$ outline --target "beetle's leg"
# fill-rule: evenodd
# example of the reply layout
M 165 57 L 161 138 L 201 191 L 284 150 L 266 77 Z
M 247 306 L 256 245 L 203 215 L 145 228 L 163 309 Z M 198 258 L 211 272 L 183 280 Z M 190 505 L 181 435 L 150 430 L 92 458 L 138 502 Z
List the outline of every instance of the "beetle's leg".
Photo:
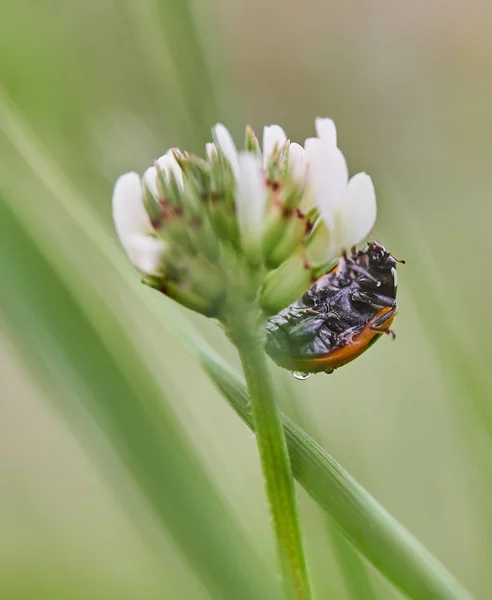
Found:
M 391 335 L 392 339 L 394 340 L 396 337 L 396 333 L 391 329 L 386 329 L 382 327 L 375 326 L 371 326 L 371 330 L 382 333 L 386 334 Z
M 367 286 L 374 288 L 380 287 L 381 283 L 377 278 L 370 274 L 368 270 L 354 263 L 349 266 L 350 270 L 356 273 L 360 276 L 358 279 L 359 283 L 363 283 Z
M 370 324 L 370 328 L 375 331 L 388 334 L 392 336 L 392 339 L 395 339 L 396 335 L 394 331 L 390 329 L 384 328 L 383 325 L 386 321 L 392 317 L 396 311 L 396 304 L 394 304 L 391 309 L 391 310 L 375 318 L 373 322 Z
M 384 323 L 395 314 L 397 307 L 395 303 L 388 312 L 378 316 L 371 322 L 371 327 L 376 326 L 376 327 L 380 326 Z
M 362 286 L 366 288 L 366 289 L 375 290 L 381 286 L 381 282 L 377 280 L 363 275 L 357 278 L 357 282 Z
M 350 295 L 352 301 L 356 302 L 360 302 L 370 306 L 371 308 L 378 309 L 395 306 L 395 302 L 394 299 L 381 295 L 369 292 L 365 292 L 360 290 L 353 290 Z
M 296 309 L 296 313 L 294 314 L 290 313 L 289 316 L 290 319 L 296 319 L 300 316 L 311 315 L 319 315 L 324 314 L 320 311 L 316 310 L 313 308 L 307 307 L 309 308 L 302 308 Z
M 325 316 L 324 321 L 328 326 L 330 330 L 335 331 L 333 332 L 340 333 L 346 329 L 346 325 L 340 317 L 334 312 L 328 312 Z
M 374 294 L 373 303 L 373 307 L 384 308 L 390 307 L 394 312 L 396 309 L 396 304 L 395 299 L 387 296 L 379 295 Z
M 367 293 L 359 290 L 352 290 L 350 294 L 350 299 L 354 302 L 358 302 L 372 306 L 373 302 L 372 294 Z

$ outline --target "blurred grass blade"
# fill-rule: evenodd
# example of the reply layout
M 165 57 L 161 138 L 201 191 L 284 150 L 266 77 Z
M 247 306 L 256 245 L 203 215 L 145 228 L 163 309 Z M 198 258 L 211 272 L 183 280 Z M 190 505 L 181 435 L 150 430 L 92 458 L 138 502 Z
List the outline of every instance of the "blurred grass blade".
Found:
M 286 434 L 294 475 L 307 491 L 334 520 L 346 536 L 367 559 L 385 576 L 410 598 L 417 600 L 470 600 L 472 597 L 435 557 L 431 554 L 408 532 L 319 445 L 302 430 L 284 416 Z M 206 371 L 234 409 L 249 427 L 253 427 L 248 398 L 244 383 L 224 362 L 210 351 L 205 352 L 197 345 L 200 360 Z
M 128 39 L 133 42 L 135 52 L 147 73 L 146 80 L 160 102 L 163 110 L 169 110 L 178 125 L 177 129 L 189 144 L 197 147 L 203 143 L 205 133 L 207 132 L 202 122 L 197 128 L 197 119 L 193 111 L 194 107 L 190 100 L 189 91 L 184 85 L 183 70 L 187 72 L 195 67 L 191 64 L 192 58 L 189 52 L 182 53 L 178 62 L 174 55 L 176 51 L 170 44 L 168 36 L 163 35 L 163 28 L 176 29 L 175 19 L 171 10 L 164 8 L 154 0 L 143 0 L 137 3 L 130 0 L 125 0 L 115 5 L 116 14 L 124 25 Z M 199 104 L 199 100 L 203 101 L 202 105 L 206 106 L 209 99 L 207 95 L 199 94 L 195 104 Z M 188 39 L 188 32 L 184 31 L 184 39 Z M 201 73 L 198 78 L 203 78 Z M 182 28 L 186 30 L 186 24 Z M 195 79 L 198 73 L 194 73 Z
M 180 119 L 182 137 L 186 138 L 187 146 L 197 149 L 203 145 L 210 135 L 210 128 L 219 118 L 215 88 L 207 58 L 207 49 L 202 45 L 194 17 L 194 9 L 188 0 L 168 0 L 162 1 L 146 0 L 136 3 L 131 0 L 126 0 L 116 5 L 116 9 L 126 24 L 128 36 L 135 41 L 135 51 L 141 55 L 144 66 L 148 71 L 148 79 L 155 88 L 163 105 L 171 103 L 170 109 L 175 117 Z M 219 62 L 219 54 L 214 55 L 214 65 Z M 208 7 L 209 14 L 214 7 Z
M 194 19 L 193 11 L 190 0 L 167 0 L 159 2 L 155 0 L 146 0 L 161 8 L 163 13 L 161 17 L 162 37 L 166 44 L 177 70 L 183 90 L 183 95 L 187 99 L 188 111 L 200 128 L 205 140 L 209 137 L 210 126 L 218 119 L 217 102 L 210 69 L 207 63 L 205 50 L 202 46 Z M 213 10 L 214 6 L 208 9 Z
M 412 257 L 413 268 L 406 277 L 416 277 L 408 286 L 409 293 L 419 308 L 419 316 L 425 329 L 429 334 L 429 341 L 434 347 L 446 374 L 446 380 L 451 393 L 460 401 L 461 413 L 466 417 L 471 408 L 474 415 L 474 424 L 478 429 L 482 429 L 488 438 L 488 442 L 492 442 L 492 410 L 490 389 L 474 356 L 470 350 L 470 339 L 467 335 L 468 315 L 461 315 L 458 323 L 446 302 L 446 292 L 440 292 L 447 288 L 441 281 L 441 275 L 432 251 L 420 237 L 421 227 L 417 213 L 409 209 L 407 198 L 401 193 L 402 187 L 394 182 L 389 187 L 392 197 L 401 199 L 398 203 L 399 217 L 406 223 L 401 232 L 413 242 L 414 251 Z M 422 310 L 423 301 L 419 294 L 419 290 L 425 290 L 425 310 Z M 462 305 L 465 301 L 460 298 Z M 448 384 L 453 380 L 453 385 Z
M 376 595 L 365 563 L 356 548 L 349 542 L 333 520 L 325 514 L 325 527 L 326 535 L 333 551 L 342 576 L 348 596 L 353 600 L 376 600 Z M 281 372 L 277 379 L 277 383 L 280 387 L 283 403 L 298 426 L 317 435 L 316 425 L 312 423 L 302 401 L 292 384 L 292 377 L 285 376 L 285 372 Z
M 36 371 L 38 377 L 42 373 L 52 389 L 50 396 L 66 412 L 74 398 L 83 403 L 104 430 L 162 526 L 171 533 L 177 545 L 215 598 L 248 600 L 277 597 L 274 584 L 209 481 L 174 419 L 163 404 L 160 391 L 122 331 L 110 309 L 102 304 L 98 307 L 112 328 L 114 344 L 120 347 L 119 354 L 105 343 L 64 282 L 44 258 L 29 236 L 4 203 L 0 201 L 0 238 L 2 245 L 2 284 L 0 294 L 2 312 L 13 332 L 12 340 Z M 121 360 L 121 348 L 125 350 L 126 360 Z
M 326 523 L 327 531 L 332 544 L 339 567 L 342 573 L 347 592 L 351 600 L 377 600 L 367 569 L 356 549 L 347 540 L 336 524 L 327 518 Z

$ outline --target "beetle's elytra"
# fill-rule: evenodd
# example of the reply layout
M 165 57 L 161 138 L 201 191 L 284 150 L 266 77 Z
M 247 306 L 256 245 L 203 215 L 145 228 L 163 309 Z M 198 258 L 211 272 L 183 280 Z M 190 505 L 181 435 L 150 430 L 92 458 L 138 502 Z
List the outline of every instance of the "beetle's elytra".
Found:
M 266 351 L 278 365 L 290 370 L 308 373 L 324 372 L 329 373 L 358 357 L 384 333 L 395 334 L 389 329 L 397 310 L 396 296 L 397 286 L 396 265 L 397 261 L 379 242 L 370 242 L 364 251 L 353 250 L 351 255 L 344 255 L 330 272 L 322 277 L 297 301 L 266 321 Z

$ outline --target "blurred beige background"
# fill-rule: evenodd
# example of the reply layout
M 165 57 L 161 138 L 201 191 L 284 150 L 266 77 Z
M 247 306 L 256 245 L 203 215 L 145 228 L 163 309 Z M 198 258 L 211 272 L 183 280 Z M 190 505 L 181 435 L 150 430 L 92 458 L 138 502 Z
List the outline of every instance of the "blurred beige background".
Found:
M 305 419 L 316 424 L 315 437 L 388 509 L 456 574 L 480 600 L 490 598 L 492 547 L 492 405 L 489 232 L 492 215 L 492 5 L 488 2 L 292 1 L 196 0 L 191 6 L 197 43 L 192 43 L 180 3 L 155 1 L 17 2 L 1 0 L 0 71 L 2 86 L 50 157 L 107 229 L 111 231 L 110 200 L 114 179 L 125 170 L 142 170 L 171 145 L 200 151 L 211 126 L 219 119 L 229 125 L 239 143 L 246 121 L 260 132 L 264 124 L 279 123 L 296 142 L 312 135 L 315 116 L 333 117 L 351 173 L 365 169 L 376 182 L 379 216 L 374 236 L 408 264 L 399 269 L 399 316 L 395 322 L 396 342 L 384 339 L 358 361 L 329 377 L 322 375 L 294 384 Z M 11 330 L 2 340 L 0 422 L 0 585 L 8 598 L 208 598 L 207 594 L 166 535 L 144 535 L 124 507 L 105 473 L 93 460 L 94 449 L 111 457 L 111 449 L 88 417 L 60 415 L 10 342 Z M 157 379 L 210 474 L 268 566 L 274 561 L 254 440 L 175 339 L 156 334 L 150 315 L 138 314 L 124 325 L 144 359 L 159 349 Z M 98 266 L 98 250 L 69 230 L 51 190 L 34 174 L 30 163 L 6 134 L 2 137 L 0 188 L 28 213 L 37 216 L 43 244 L 80 244 L 67 253 L 76 277 L 83 274 L 117 315 L 109 272 Z M 346 598 L 317 506 L 301 491 L 302 514 L 308 529 L 308 545 L 317 589 L 335 589 L 333 598 Z M 219 328 L 192 314 L 191 318 L 220 352 L 232 354 Z M 379 598 L 401 597 L 372 572 Z M 133 485 L 120 473 L 129 495 Z

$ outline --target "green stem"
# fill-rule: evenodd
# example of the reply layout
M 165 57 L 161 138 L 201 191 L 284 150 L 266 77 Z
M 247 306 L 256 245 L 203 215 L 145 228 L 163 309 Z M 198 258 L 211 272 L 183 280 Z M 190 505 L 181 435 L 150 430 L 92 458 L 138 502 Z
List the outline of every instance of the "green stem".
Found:
M 243 311 L 239 318 L 235 317 L 228 321 L 230 337 L 238 349 L 248 388 L 260 457 L 273 524 L 284 590 L 288 598 L 294 600 L 310 600 L 312 596 L 307 570 L 306 560 L 302 544 L 294 482 L 281 416 L 275 400 L 274 386 L 269 372 L 254 313 L 251 308 L 246 316 Z

